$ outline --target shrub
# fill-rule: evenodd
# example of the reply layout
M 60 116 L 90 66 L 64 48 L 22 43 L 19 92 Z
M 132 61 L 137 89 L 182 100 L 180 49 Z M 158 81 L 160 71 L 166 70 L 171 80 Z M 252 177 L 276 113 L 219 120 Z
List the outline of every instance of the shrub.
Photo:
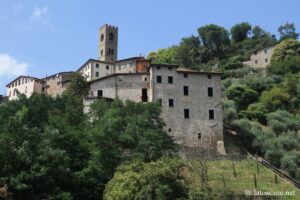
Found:
M 138 200 L 149 199 L 147 200 L 166 199 L 188 199 L 188 185 L 183 176 L 182 172 L 184 165 L 180 160 L 176 159 L 167 158 L 163 158 L 154 162 L 146 163 L 139 161 L 134 161 L 128 164 L 121 165 L 117 170 L 114 176 L 108 183 L 105 189 L 104 196 L 104 200 L 113 200 L 117 199 L 122 200 L 134 199 Z
M 265 91 L 261 94 L 260 101 L 265 107 L 269 112 L 272 111 L 274 111 L 278 109 L 283 109 L 288 107 L 290 96 L 284 89 L 277 87 L 273 87 L 271 90 Z
M 278 135 L 289 130 L 294 131 L 298 131 L 296 130 L 300 129 L 300 119 L 296 117 L 290 113 L 286 111 L 282 110 L 278 110 L 276 111 L 271 113 L 267 115 L 268 126 Z
M 234 100 L 236 103 L 238 111 L 239 110 L 241 110 L 247 108 L 248 105 L 254 102 L 258 99 L 258 96 L 257 92 L 248 87 L 244 85 L 231 85 L 226 91 L 226 96 L 229 98 L 227 99 Z
M 287 153 L 282 157 L 280 163 L 281 161 L 281 169 L 283 169 L 287 171 L 291 176 L 295 178 L 296 177 L 299 170 L 299 166 L 297 166 L 296 161 L 297 159 L 300 155 L 293 151 Z
M 231 100 L 224 100 L 222 105 L 223 109 L 223 119 L 226 124 L 231 124 L 232 121 L 238 118 L 237 112 L 236 109 L 235 102 Z

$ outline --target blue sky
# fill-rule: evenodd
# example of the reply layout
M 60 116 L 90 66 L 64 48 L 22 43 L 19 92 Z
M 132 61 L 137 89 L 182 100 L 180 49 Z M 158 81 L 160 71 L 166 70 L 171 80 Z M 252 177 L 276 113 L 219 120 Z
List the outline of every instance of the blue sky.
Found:
M 5 85 L 14 78 L 21 74 L 42 77 L 58 72 L 75 70 L 89 58 L 98 58 L 98 28 L 106 23 L 119 26 L 119 46 L 118 59 L 140 55 L 147 55 L 148 52 L 173 45 L 178 43 L 182 37 L 197 34 L 197 27 L 212 23 L 222 26 L 228 29 L 237 23 L 247 21 L 254 25 L 259 25 L 267 31 L 277 35 L 277 27 L 287 22 L 295 23 L 297 30 L 300 31 L 300 16 L 299 11 L 300 1 L 296 0 L 142 0 L 104 0 L 0 0 L 0 94 L 5 94 Z

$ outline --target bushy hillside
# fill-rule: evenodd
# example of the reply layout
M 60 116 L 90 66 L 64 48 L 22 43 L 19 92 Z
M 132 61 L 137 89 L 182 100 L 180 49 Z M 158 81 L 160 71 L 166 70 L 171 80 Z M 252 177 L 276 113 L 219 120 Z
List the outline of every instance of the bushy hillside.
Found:
M 278 28 L 280 38 L 276 40 L 275 36 L 265 31 L 261 28 L 257 26 L 252 27 L 249 23 L 245 22 L 234 25 L 229 32 L 225 28 L 211 24 L 198 28 L 198 35 L 185 38 L 177 45 L 164 49 L 160 49 L 156 52 L 151 52 L 148 57 L 153 59 L 154 62 L 164 62 L 168 63 L 173 62 L 186 67 L 190 67 L 195 69 L 204 71 L 209 70 L 217 70 L 223 72 L 222 80 L 224 124 L 226 128 L 237 132 L 239 138 L 246 150 L 264 157 L 270 162 L 277 167 L 287 171 L 294 178 L 300 180 L 300 76 L 300 44 L 297 39 L 299 35 L 296 31 L 294 24 L 286 23 Z M 266 70 L 262 69 L 255 69 L 243 66 L 242 62 L 249 59 L 249 53 L 259 48 L 271 45 L 276 45 L 270 64 Z

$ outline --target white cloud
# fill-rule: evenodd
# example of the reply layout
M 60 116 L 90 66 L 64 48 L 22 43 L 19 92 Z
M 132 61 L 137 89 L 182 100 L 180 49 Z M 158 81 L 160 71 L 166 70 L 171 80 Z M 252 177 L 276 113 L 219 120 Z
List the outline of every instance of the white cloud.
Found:
M 38 8 L 40 7 L 35 7 L 33 11 L 32 15 L 30 19 L 33 20 L 39 21 L 43 23 L 47 23 L 49 22 L 48 13 L 48 7 L 44 7 Z
M 26 74 L 29 64 L 24 62 L 21 62 L 16 59 L 12 57 L 8 54 L 0 54 L 0 77 L 11 77 L 15 76 L 22 75 Z

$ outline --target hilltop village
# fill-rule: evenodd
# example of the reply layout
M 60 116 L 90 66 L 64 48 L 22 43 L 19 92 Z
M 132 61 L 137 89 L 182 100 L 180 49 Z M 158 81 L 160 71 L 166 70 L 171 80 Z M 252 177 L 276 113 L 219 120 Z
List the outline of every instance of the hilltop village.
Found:
M 300 43 L 297 39 L 299 34 L 294 31 L 281 31 L 293 29 L 294 25 L 288 23 L 279 27 L 280 33 L 279 39 L 257 26 L 252 27 L 249 23 L 243 22 L 233 26 L 229 33 L 225 28 L 212 24 L 197 28 L 198 35 L 181 38 L 180 43 L 149 53 L 146 58 L 141 56 L 118 59 L 118 27 L 106 24 L 99 29 L 99 57 L 78 64 L 74 71 L 61 72 L 45 77 L 20 76 L 7 84 L 7 96 L 0 99 L 0 120 L 0 198 L 13 199 L 103 199 L 107 200 L 122 199 L 191 199 L 245 199 L 258 197 L 256 191 L 266 192 L 285 191 L 285 196 L 298 197 L 295 186 L 300 187 L 299 149 L 300 119 Z
M 136 102 L 159 102 L 162 108 L 162 116 L 166 124 L 165 128 L 167 133 L 173 137 L 178 144 L 190 147 L 195 147 L 199 146 L 216 150 L 221 154 L 225 154 L 223 138 L 223 129 L 221 83 L 221 74 L 217 72 L 201 72 L 180 67 L 176 65 L 162 64 L 151 64 L 151 61 L 141 57 L 135 57 L 119 60 L 117 59 L 118 47 L 118 27 L 105 24 L 99 30 L 99 59 L 89 59 L 76 70 L 84 75 L 90 86 L 89 96 L 83 101 L 85 113 L 89 111 L 91 103 L 100 98 L 110 101 L 116 98 L 124 101 L 129 100 Z M 60 95 L 67 87 L 73 72 L 61 72 L 47 77 L 41 78 L 26 76 L 21 76 L 7 84 L 7 95 L 9 100 L 13 100 L 17 98 L 16 91 L 29 97 L 34 93 L 39 93 L 53 96 Z

